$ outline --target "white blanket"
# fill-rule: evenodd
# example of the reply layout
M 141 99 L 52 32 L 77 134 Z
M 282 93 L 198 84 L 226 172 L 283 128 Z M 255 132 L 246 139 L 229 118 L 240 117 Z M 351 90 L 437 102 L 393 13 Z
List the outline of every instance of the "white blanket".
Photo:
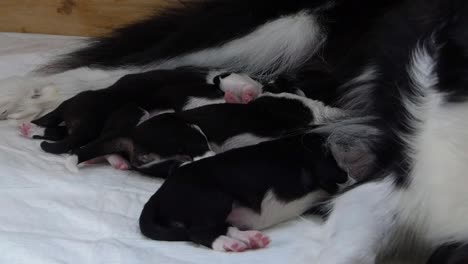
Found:
M 0 124 L 0 263 L 51 264 L 57 263 L 142 264 L 178 264 L 186 263 L 197 264 L 300 263 L 314 263 L 310 257 L 305 262 L 299 261 L 304 255 L 312 256 L 319 250 L 320 236 L 317 220 L 301 218 L 265 231 L 273 241 L 267 249 L 237 254 L 218 253 L 189 243 L 173 243 L 152 241 L 145 238 L 139 233 L 138 218 L 144 204 L 160 185 L 161 181 L 141 176 L 135 173 L 117 171 L 106 165 L 100 165 L 84 168 L 77 174 L 72 174 L 64 168 L 64 157 L 46 154 L 39 149 L 39 142 L 21 138 L 16 131 L 16 122 L 3 120 Z M 23 75 L 45 60 L 53 53 L 76 44 L 77 38 L 0 33 L 0 79 L 16 75 Z

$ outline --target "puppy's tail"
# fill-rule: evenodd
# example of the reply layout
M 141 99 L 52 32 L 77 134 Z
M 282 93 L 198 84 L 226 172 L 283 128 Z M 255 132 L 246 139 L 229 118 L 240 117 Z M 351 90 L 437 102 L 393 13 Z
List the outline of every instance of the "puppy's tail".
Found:
M 155 193 L 148 202 L 145 206 L 140 216 L 139 223 L 140 229 L 143 235 L 151 239 L 161 241 L 186 241 L 190 240 L 189 235 L 186 228 L 181 226 L 174 226 L 170 227 L 168 226 L 164 226 L 158 222 L 157 215 L 157 205 L 155 201 Z

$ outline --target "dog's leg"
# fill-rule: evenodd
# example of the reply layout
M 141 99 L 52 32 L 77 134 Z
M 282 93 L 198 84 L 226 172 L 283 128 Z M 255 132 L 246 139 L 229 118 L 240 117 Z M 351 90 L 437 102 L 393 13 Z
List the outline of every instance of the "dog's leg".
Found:
M 49 140 L 53 141 L 57 141 L 62 140 L 68 136 L 68 129 L 64 126 L 57 126 L 59 127 L 51 128 L 46 128 L 44 131 L 44 132 L 43 136 L 37 135 L 33 135 L 32 138 L 33 139 Z
M 368 183 L 355 188 L 337 198 L 332 204 L 333 210 L 324 227 L 326 239 L 323 249 L 318 258 L 314 263 L 327 264 L 374 264 L 378 255 L 380 250 L 386 247 L 387 241 L 392 235 L 391 231 L 395 220 L 396 212 L 396 200 L 393 182 L 387 179 L 381 181 Z
M 40 127 L 32 123 L 26 122 L 20 125 L 18 129 L 21 136 L 28 138 L 34 139 L 43 140 L 57 141 L 65 139 L 68 135 L 68 129 L 64 126 L 62 126 L 47 128 Z
M 130 168 L 130 166 L 126 160 L 116 153 L 125 153 L 128 157 L 133 147 L 133 142 L 129 139 L 118 137 L 113 138 L 105 137 L 99 139 L 84 146 L 74 151 L 72 156 L 67 159 L 66 163 L 66 167 L 72 171 L 77 171 L 77 166 L 82 163 L 95 160 L 101 157 L 105 157 L 114 168 L 121 170 L 126 170 Z
M 68 132 L 70 132 L 68 136 L 62 140 L 55 142 L 41 142 L 41 148 L 45 151 L 49 153 L 56 154 L 60 154 L 67 153 L 74 150 L 79 148 L 86 144 L 98 136 L 99 129 L 89 126 L 85 127 L 81 126 L 73 129 Z
M 124 158 L 122 156 L 115 154 L 110 155 L 106 156 L 106 159 L 113 168 L 120 170 L 129 170 L 131 167 L 130 163 Z

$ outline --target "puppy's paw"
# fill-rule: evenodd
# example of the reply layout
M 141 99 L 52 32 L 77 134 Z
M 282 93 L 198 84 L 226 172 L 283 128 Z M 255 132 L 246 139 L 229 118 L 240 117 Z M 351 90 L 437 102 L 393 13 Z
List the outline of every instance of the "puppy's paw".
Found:
M 225 102 L 227 103 L 234 104 L 238 104 L 242 102 L 242 98 L 241 100 L 235 93 L 230 91 L 226 91 L 224 97 Z
M 225 236 L 220 236 L 213 242 L 212 247 L 215 251 L 226 252 L 243 252 L 247 250 L 248 249 L 248 245 L 242 241 Z
M 259 96 L 259 94 L 252 85 L 247 85 L 242 92 L 241 99 L 242 97 L 242 103 L 246 104 L 249 103 L 254 100 Z
M 220 89 L 225 92 L 225 101 L 228 103 L 242 103 L 246 104 L 256 99 L 262 92 L 263 86 L 259 83 L 252 79 L 247 75 L 233 74 L 232 74 L 220 79 Z
M 109 162 L 112 167 L 118 170 L 128 170 L 130 169 L 130 165 L 127 160 L 122 157 L 118 155 L 110 155 L 106 157 L 107 161 Z
M 248 245 L 250 249 L 258 249 L 267 247 L 270 243 L 271 241 L 267 236 L 262 233 L 258 231 L 241 231 L 236 228 L 232 227 L 230 227 L 228 231 L 228 236 L 232 238 L 237 239 L 243 242 Z
M 25 122 L 21 124 L 20 124 L 18 128 L 19 134 L 23 137 L 32 139 L 35 136 L 41 136 L 45 133 L 44 132 L 45 129 L 34 124 L 29 122 Z

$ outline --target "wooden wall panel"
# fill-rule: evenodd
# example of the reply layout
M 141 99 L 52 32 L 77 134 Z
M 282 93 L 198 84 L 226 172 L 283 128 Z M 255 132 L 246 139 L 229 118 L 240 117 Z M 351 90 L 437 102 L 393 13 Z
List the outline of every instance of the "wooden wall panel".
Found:
M 38 33 L 85 36 L 100 36 L 107 33 L 112 29 L 152 14 L 172 3 L 178 0 L 68 0 L 0 0 L 0 31 L 13 32 Z

